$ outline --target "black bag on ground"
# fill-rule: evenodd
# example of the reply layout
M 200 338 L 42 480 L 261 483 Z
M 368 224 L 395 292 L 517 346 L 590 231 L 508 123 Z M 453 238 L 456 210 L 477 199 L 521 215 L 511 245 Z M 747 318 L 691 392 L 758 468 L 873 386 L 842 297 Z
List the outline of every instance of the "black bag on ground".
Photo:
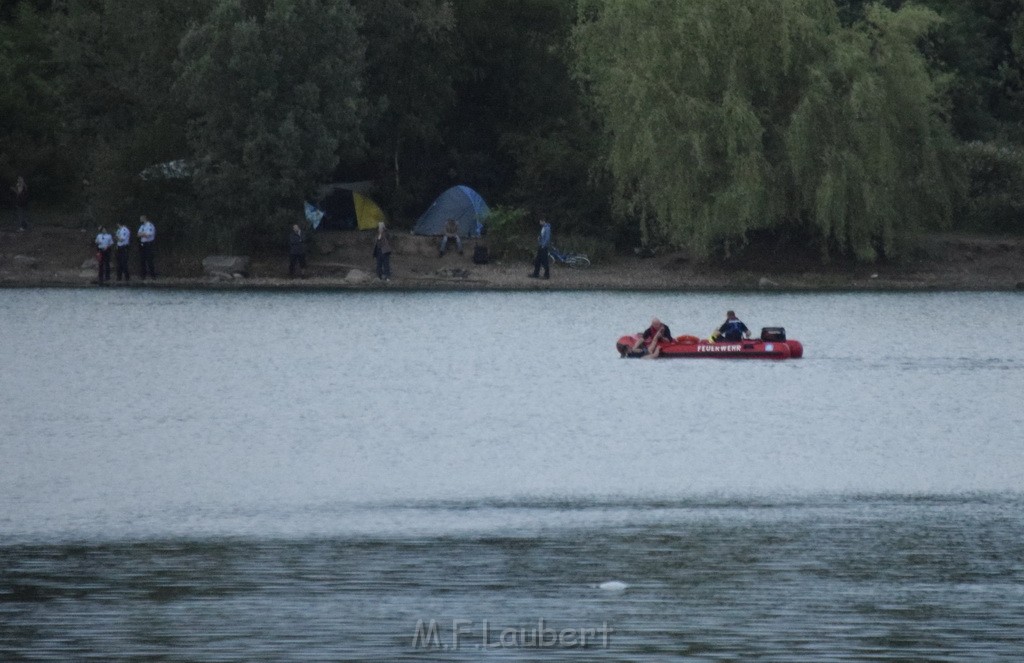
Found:
M 472 261 L 476 264 L 487 264 L 489 261 L 489 252 L 487 246 L 483 245 L 476 245 L 473 252 Z

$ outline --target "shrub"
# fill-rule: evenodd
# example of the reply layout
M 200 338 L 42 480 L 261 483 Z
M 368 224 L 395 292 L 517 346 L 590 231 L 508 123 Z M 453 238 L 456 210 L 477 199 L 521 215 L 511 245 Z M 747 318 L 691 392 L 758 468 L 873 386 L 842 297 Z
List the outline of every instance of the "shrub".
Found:
M 486 221 L 486 234 L 490 255 L 496 259 L 517 259 L 532 258 L 535 252 L 535 234 L 531 232 L 529 225 L 531 215 L 525 209 L 512 207 L 504 207 L 498 206 L 491 209 Z
M 968 180 L 968 189 L 962 219 L 963 228 L 982 231 L 1017 232 L 1024 231 L 1024 149 L 1016 145 L 997 142 L 977 142 L 965 143 L 960 150 Z

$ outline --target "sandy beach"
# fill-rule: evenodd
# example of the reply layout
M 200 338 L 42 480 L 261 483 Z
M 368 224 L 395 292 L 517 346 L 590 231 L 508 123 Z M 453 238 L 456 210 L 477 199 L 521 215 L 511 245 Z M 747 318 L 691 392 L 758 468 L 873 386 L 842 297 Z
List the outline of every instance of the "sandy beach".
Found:
M 393 276 L 387 284 L 375 278 L 371 234 L 355 232 L 320 233 L 310 245 L 306 278 L 288 278 L 286 249 L 278 255 L 252 256 L 245 274 L 205 274 L 200 259 L 174 257 L 157 247 L 158 279 L 144 282 L 134 277 L 129 284 L 112 283 L 111 287 L 236 288 L 277 289 L 303 288 L 344 289 L 554 290 L 668 290 L 689 291 L 824 290 L 849 291 L 893 290 L 1024 290 L 1024 238 L 941 234 L 912 242 L 902 260 L 877 264 L 842 264 L 822 265 L 807 261 L 800 263 L 772 256 L 725 265 L 694 262 L 684 252 L 663 250 L 648 258 L 622 255 L 599 261 L 582 270 L 553 264 L 550 280 L 528 278 L 533 266 L 527 258 L 474 264 L 471 259 L 473 240 L 468 241 L 464 255 L 451 251 L 439 259 L 435 238 L 417 237 L 399 231 L 394 233 Z M 97 287 L 92 233 L 79 229 L 39 226 L 26 232 L 0 231 L 0 287 Z M 138 274 L 137 256 L 132 254 L 131 273 Z

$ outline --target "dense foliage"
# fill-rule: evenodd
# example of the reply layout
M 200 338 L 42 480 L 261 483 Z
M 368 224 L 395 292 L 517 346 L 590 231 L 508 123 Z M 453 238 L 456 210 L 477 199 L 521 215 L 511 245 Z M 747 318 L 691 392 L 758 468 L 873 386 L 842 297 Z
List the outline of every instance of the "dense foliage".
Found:
M 872 5 L 862 22 L 841 27 L 833 0 L 731 0 L 652 1 L 638 4 L 610 0 L 585 3 L 577 37 L 583 71 L 592 86 L 611 138 L 609 165 L 616 178 L 620 199 L 651 217 L 656 231 L 704 256 L 753 230 L 809 224 L 820 239 L 825 258 L 833 251 L 871 259 L 877 251 L 892 253 L 894 231 L 915 224 L 948 219 L 952 209 L 951 142 L 927 65 L 914 44 L 939 19 L 933 12 L 911 7 L 895 12 Z
M 947 226 L 1019 232 L 1024 204 L 1024 9 L 1020 0 L 882 0 L 645 0 L 34 0 L 0 0 L 0 191 L 19 174 L 27 175 L 35 200 L 72 207 L 88 219 L 126 220 L 144 211 L 160 216 L 166 238 L 228 250 L 279 241 L 283 224 L 300 217 L 301 201 L 329 181 L 374 180 L 377 198 L 399 226 L 409 226 L 443 188 L 460 183 L 475 187 L 495 207 L 523 211 L 502 220 L 529 235 L 540 213 L 552 219 L 558 230 L 628 248 L 641 242 L 682 246 L 701 256 L 733 255 L 754 238 L 786 237 L 817 246 L 823 259 L 846 255 L 867 261 L 896 254 L 903 234 Z M 158 167 L 174 160 L 181 167 L 169 172 Z
M 298 202 L 308 197 L 338 163 L 340 150 L 354 152 L 361 148 L 363 43 L 358 34 L 358 17 L 347 0 L 217 0 L 212 12 L 186 34 L 180 45 L 180 77 L 176 86 L 189 112 L 188 141 L 197 191 L 203 209 L 219 220 L 225 243 L 233 243 L 237 232 L 250 233 L 267 223 L 265 236 L 274 237 L 274 229 L 287 228 Z
M 185 128 L 188 117 L 185 106 L 174 92 L 178 45 L 193 19 L 209 10 L 211 0 L 150 0 L 142 4 L 131 0 L 66 0 L 51 15 L 47 39 L 52 49 L 53 84 L 59 92 L 54 105 L 60 117 L 59 140 L 75 158 L 75 178 L 69 184 L 74 191 L 77 185 L 87 217 L 118 218 L 136 211 L 143 194 L 148 204 L 153 190 L 140 191 L 139 173 L 148 166 L 187 156 Z M 35 188 L 38 196 L 47 195 L 37 182 Z M 147 204 L 143 209 L 156 212 Z
M 35 185 L 62 194 L 66 192 L 65 180 L 71 175 L 68 161 L 60 147 L 61 122 L 57 109 L 60 98 L 48 40 L 44 38 L 49 28 L 48 17 L 29 2 L 0 3 L 0 176 L 4 185 L 0 190 L 6 192 L 18 172 L 35 175 Z

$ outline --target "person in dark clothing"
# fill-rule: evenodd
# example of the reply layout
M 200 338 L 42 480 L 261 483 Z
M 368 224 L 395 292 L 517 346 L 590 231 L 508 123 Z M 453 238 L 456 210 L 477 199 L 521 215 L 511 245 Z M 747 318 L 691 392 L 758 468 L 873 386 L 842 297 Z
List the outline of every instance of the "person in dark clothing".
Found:
M 550 262 L 549 249 L 551 241 L 551 226 L 545 219 L 541 218 L 539 222 L 541 229 L 538 238 L 538 249 L 534 264 L 534 271 L 530 276 L 533 278 L 538 278 L 540 274 L 540 270 L 543 266 L 544 273 L 543 278 L 548 279 L 550 275 Z
M 24 231 L 28 230 L 28 216 L 29 192 L 26 180 L 23 176 L 18 176 L 15 183 L 11 188 L 14 195 L 16 218 L 19 225 L 19 231 Z
M 726 320 L 714 334 L 713 341 L 738 341 L 744 338 L 750 339 L 750 332 L 744 323 L 737 318 L 734 311 L 728 310 Z
M 289 239 L 289 276 L 294 278 L 297 267 L 301 278 L 305 278 L 306 262 L 306 255 L 305 236 L 298 224 L 293 224 Z
M 376 259 L 376 270 L 378 278 L 383 281 L 390 281 L 390 256 L 392 252 L 392 248 L 390 242 L 390 236 L 383 221 L 378 223 L 378 232 L 374 246 L 373 254 Z
M 661 343 L 673 341 L 673 337 L 668 326 L 663 323 L 657 318 L 653 318 L 650 327 L 644 331 L 630 352 L 630 354 L 637 353 L 643 351 L 644 357 L 655 358 L 659 356 L 661 347 Z

